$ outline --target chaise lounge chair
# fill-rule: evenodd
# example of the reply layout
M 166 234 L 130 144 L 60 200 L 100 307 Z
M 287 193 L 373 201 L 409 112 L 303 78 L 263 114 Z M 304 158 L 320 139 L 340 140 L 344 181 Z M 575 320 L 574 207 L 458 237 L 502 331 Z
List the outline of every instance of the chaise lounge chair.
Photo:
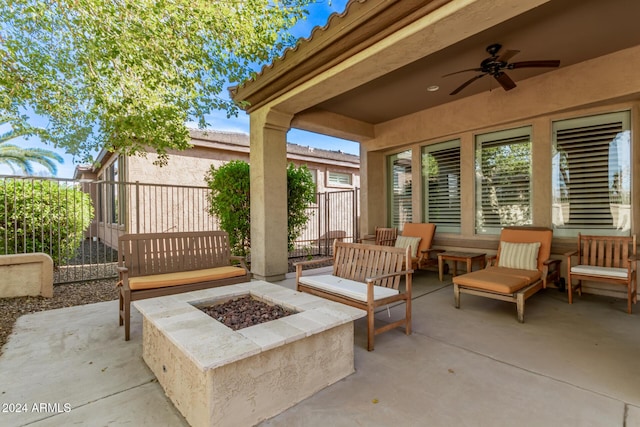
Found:
M 460 294 L 465 293 L 515 303 L 517 307 L 517 317 L 520 322 L 524 323 L 524 301 L 541 289 L 545 288 L 550 281 L 558 281 L 560 272 L 559 266 L 561 260 L 549 260 L 552 238 L 552 230 L 547 228 L 533 227 L 507 227 L 502 230 L 497 254 L 489 258 L 485 269 L 453 277 L 454 287 L 455 308 L 460 308 Z

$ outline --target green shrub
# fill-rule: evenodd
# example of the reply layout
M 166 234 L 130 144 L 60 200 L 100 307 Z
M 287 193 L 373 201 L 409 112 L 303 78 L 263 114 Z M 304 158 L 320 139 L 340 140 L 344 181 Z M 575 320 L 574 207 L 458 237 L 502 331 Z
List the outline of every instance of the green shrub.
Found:
M 0 203 L 4 204 L 4 209 L 0 209 L 0 254 L 8 254 L 42 252 L 49 254 L 57 267 L 74 256 L 84 237 L 84 233 L 94 217 L 94 210 L 89 195 L 77 189 L 51 181 L 41 180 L 9 179 L 0 184 Z
M 245 256 L 250 248 L 250 173 L 249 164 L 243 161 L 235 160 L 216 169 L 213 165 L 205 178 L 211 191 L 209 198 L 211 214 L 217 217 L 220 223 L 220 228 L 228 233 L 233 254 Z M 309 218 L 306 210 L 307 206 L 315 200 L 315 185 L 311 174 L 306 166 L 297 167 L 290 163 L 287 169 L 288 236 L 288 249 L 293 250 L 295 240 L 300 236 Z
M 249 164 L 243 161 L 235 160 L 221 166 L 217 169 L 212 165 L 205 178 L 211 191 L 209 195 L 210 213 L 218 218 L 220 228 L 228 233 L 232 254 L 245 256 L 250 246 L 250 195 Z

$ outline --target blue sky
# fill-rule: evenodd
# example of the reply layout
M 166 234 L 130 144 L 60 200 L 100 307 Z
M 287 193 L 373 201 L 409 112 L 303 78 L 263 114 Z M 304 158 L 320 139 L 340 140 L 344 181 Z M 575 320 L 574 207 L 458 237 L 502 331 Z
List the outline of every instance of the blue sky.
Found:
M 340 13 L 344 10 L 347 0 L 318 0 L 317 2 L 309 6 L 310 15 L 306 20 L 298 23 L 292 30 L 293 35 L 297 37 L 308 37 L 315 26 L 325 25 L 330 14 L 336 12 Z M 359 144 L 354 142 L 303 131 L 293 129 L 288 132 L 288 141 L 300 145 L 331 150 L 340 150 L 347 153 L 359 154 Z M 238 117 L 227 118 L 224 110 L 209 116 L 208 120 L 210 129 L 226 131 L 249 133 L 249 116 L 243 112 L 239 113 Z M 64 163 L 58 166 L 57 176 L 63 178 L 72 178 L 76 164 L 73 157 L 61 150 L 42 143 L 38 138 L 32 137 L 27 140 L 20 138 L 15 139 L 10 142 L 25 147 L 43 148 L 58 152 L 64 159 Z M 12 174 L 11 170 L 6 166 L 0 166 L 0 174 Z M 40 170 L 39 165 L 34 165 L 34 170 Z M 0 134 L 5 129 L 0 126 Z

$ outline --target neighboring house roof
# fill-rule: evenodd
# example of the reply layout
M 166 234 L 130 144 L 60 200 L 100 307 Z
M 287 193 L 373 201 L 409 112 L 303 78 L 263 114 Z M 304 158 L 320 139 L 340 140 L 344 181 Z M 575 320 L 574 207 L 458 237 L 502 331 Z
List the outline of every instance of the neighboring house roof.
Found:
M 211 130 L 192 130 L 190 132 L 193 146 L 197 146 L 244 152 L 249 153 L 250 139 L 248 134 L 236 132 L 227 132 Z M 288 157 L 292 159 L 308 160 L 310 158 L 319 163 L 329 163 L 336 164 L 336 161 L 344 165 L 348 165 L 358 167 L 360 161 L 359 156 L 340 151 L 320 149 L 291 143 L 287 143 L 287 149 Z

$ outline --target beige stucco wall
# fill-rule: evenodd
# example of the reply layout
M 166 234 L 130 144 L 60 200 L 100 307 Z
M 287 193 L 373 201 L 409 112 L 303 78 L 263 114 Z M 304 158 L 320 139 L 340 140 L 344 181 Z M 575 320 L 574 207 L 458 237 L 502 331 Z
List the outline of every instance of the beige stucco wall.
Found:
M 41 296 L 49 298 L 53 296 L 53 262 L 50 256 L 44 253 L 29 253 L 26 254 L 0 255 L 0 298 L 9 298 L 23 296 Z
M 640 164 L 640 138 L 637 131 L 640 123 L 640 50 L 639 46 L 600 58 L 553 71 L 519 83 L 517 88 L 508 92 L 498 89 L 460 100 L 384 123 L 376 127 L 376 138 L 361 143 L 364 176 L 368 179 L 362 190 L 362 232 L 369 232 L 382 220 L 380 211 L 386 212 L 386 199 L 371 195 L 386 194 L 386 156 L 402 150 L 411 149 L 414 163 L 413 172 L 413 221 L 423 221 L 421 181 L 419 162 L 421 146 L 460 138 L 461 144 L 461 196 L 462 230 L 460 234 L 437 233 L 436 245 L 445 248 L 463 247 L 489 249 L 496 246 L 497 236 L 476 235 L 474 231 L 475 213 L 474 141 L 477 134 L 531 125 L 533 148 L 532 159 L 533 224 L 540 226 L 552 226 L 551 181 L 552 122 L 557 120 L 625 110 L 631 111 L 633 165 Z M 634 168 L 632 180 L 632 211 L 640 210 L 640 168 Z M 555 238 L 553 251 L 558 254 L 576 244 L 572 238 Z M 640 226 L 637 214 L 632 216 L 631 232 L 637 233 Z

